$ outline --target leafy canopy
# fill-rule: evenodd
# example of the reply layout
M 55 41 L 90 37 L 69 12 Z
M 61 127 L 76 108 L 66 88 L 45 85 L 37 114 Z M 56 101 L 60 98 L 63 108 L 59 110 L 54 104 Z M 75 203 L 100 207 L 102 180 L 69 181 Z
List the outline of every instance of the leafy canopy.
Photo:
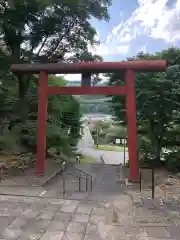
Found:
M 167 60 L 171 63 L 166 72 L 158 73 L 151 72 L 149 73 L 136 73 L 135 83 L 136 91 L 137 126 L 138 130 L 138 137 L 140 141 L 139 145 L 140 149 L 140 159 L 145 159 L 147 156 L 148 161 L 155 158 L 158 165 L 162 156 L 163 148 L 169 148 L 176 147 L 180 144 L 177 136 L 179 133 L 179 123 L 180 125 L 179 117 L 180 97 L 179 93 L 180 61 L 180 49 L 176 48 L 169 48 L 167 50 L 153 54 L 146 54 L 140 53 L 135 57 L 127 60 L 137 59 L 135 60 L 144 59 L 162 59 Z M 119 121 L 126 124 L 125 109 L 125 97 L 119 96 L 112 96 L 112 110 Z M 120 74 L 112 74 L 109 76 L 110 80 L 110 84 L 124 84 L 123 75 L 122 73 Z

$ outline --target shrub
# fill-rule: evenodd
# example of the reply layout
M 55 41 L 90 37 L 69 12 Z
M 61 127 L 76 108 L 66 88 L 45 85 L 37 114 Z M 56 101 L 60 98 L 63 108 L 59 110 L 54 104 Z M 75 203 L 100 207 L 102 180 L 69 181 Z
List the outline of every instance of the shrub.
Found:
M 177 150 L 179 151 L 168 153 L 170 154 L 166 154 L 165 159 L 165 165 L 168 170 L 172 172 L 176 173 L 180 172 L 180 150 Z
M 6 133 L 6 135 L 2 136 L 0 136 L 0 151 L 11 151 L 13 147 L 16 143 L 16 136 L 10 133 Z
M 154 154 L 154 150 L 152 146 L 151 147 L 151 142 L 146 138 L 145 137 L 141 137 L 139 140 L 139 164 L 141 168 L 150 168 L 152 167 L 152 163 L 154 156 L 155 158 Z

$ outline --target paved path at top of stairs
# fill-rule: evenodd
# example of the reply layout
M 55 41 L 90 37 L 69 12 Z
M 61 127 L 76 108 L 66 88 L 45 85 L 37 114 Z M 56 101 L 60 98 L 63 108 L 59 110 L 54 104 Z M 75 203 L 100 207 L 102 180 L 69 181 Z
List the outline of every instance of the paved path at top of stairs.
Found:
M 73 187 L 78 186 L 74 179 L 68 179 L 69 183 L 69 190 L 73 191 L 66 197 L 75 199 L 63 199 L 60 192 L 62 180 L 60 175 L 55 182 L 46 187 L 42 195 L 38 193 L 37 197 L 14 196 L 9 195 L 5 196 L 0 195 L 0 240 L 78 240 L 179 240 L 180 226 L 180 219 L 176 219 L 172 218 L 161 209 L 154 209 L 134 204 L 132 200 L 128 195 L 124 194 L 118 183 L 116 183 L 116 174 L 119 170 L 118 166 L 94 164 L 93 165 L 85 164 L 75 166 L 93 175 L 93 191 L 88 193 L 75 193 Z M 74 169 L 70 169 L 73 174 Z M 25 190 L 28 192 L 28 188 Z
M 125 195 L 122 195 L 117 203 L 118 207 L 112 211 L 111 205 L 105 204 L 101 202 L 88 202 L 85 204 L 80 201 L 74 200 L 56 199 L 21 197 L 0 196 L 0 240 L 27 240 L 31 239 L 36 240 L 179 240 L 180 227 L 172 224 L 160 213 L 162 212 L 157 213 L 134 207 L 129 197 Z M 142 221 L 148 218 L 152 221 L 148 223 Z

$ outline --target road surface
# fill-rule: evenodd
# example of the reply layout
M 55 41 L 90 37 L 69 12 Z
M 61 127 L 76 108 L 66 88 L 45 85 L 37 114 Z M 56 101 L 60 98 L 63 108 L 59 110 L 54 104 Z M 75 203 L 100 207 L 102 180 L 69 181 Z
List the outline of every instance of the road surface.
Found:
M 87 146 L 88 147 L 84 146 L 78 148 L 78 152 L 82 153 L 81 154 L 93 157 L 97 159 L 97 161 L 100 161 L 100 156 L 103 156 L 104 160 L 106 164 L 117 164 L 124 163 L 124 154 L 123 152 L 115 151 L 97 150 Z M 128 159 L 128 151 L 127 153 L 126 151 L 125 156 L 126 162 Z
M 84 123 L 83 128 L 84 128 L 83 135 L 77 147 L 78 147 L 78 152 L 82 153 L 81 154 L 96 158 L 98 162 L 99 160 L 100 162 L 100 156 L 103 156 L 104 160 L 106 164 L 117 164 L 124 163 L 124 153 L 122 152 L 116 151 L 98 150 L 93 148 L 94 144 L 94 141 L 92 137 L 91 133 L 89 129 L 88 124 Z M 128 159 L 128 151 L 127 153 L 126 151 L 125 156 L 126 162 Z

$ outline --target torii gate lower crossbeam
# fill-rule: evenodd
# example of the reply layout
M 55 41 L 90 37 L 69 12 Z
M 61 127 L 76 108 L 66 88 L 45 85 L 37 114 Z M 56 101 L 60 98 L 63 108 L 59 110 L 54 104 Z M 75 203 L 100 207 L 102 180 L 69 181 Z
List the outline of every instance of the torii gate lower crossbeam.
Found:
M 130 167 L 130 174 L 129 179 L 134 180 L 139 180 L 138 148 L 137 143 L 136 116 L 135 87 L 134 79 L 135 71 L 164 71 L 167 66 L 167 62 L 160 60 L 147 60 L 143 61 L 135 61 L 121 62 L 109 63 L 105 62 L 93 63 L 60 64 L 16 64 L 12 65 L 12 71 L 16 73 L 18 72 L 27 73 L 40 73 L 39 85 L 38 104 L 38 115 L 37 138 L 37 174 L 42 175 L 44 174 L 45 167 L 46 149 L 46 123 L 47 115 L 48 95 L 55 94 L 88 95 L 92 94 L 99 95 L 126 95 L 126 113 L 128 129 L 128 148 Z M 62 87 L 56 87 L 48 86 L 48 73 L 84 73 L 86 77 L 90 74 L 96 73 L 115 72 L 119 72 L 121 71 L 125 71 L 125 86 L 100 86 Z

